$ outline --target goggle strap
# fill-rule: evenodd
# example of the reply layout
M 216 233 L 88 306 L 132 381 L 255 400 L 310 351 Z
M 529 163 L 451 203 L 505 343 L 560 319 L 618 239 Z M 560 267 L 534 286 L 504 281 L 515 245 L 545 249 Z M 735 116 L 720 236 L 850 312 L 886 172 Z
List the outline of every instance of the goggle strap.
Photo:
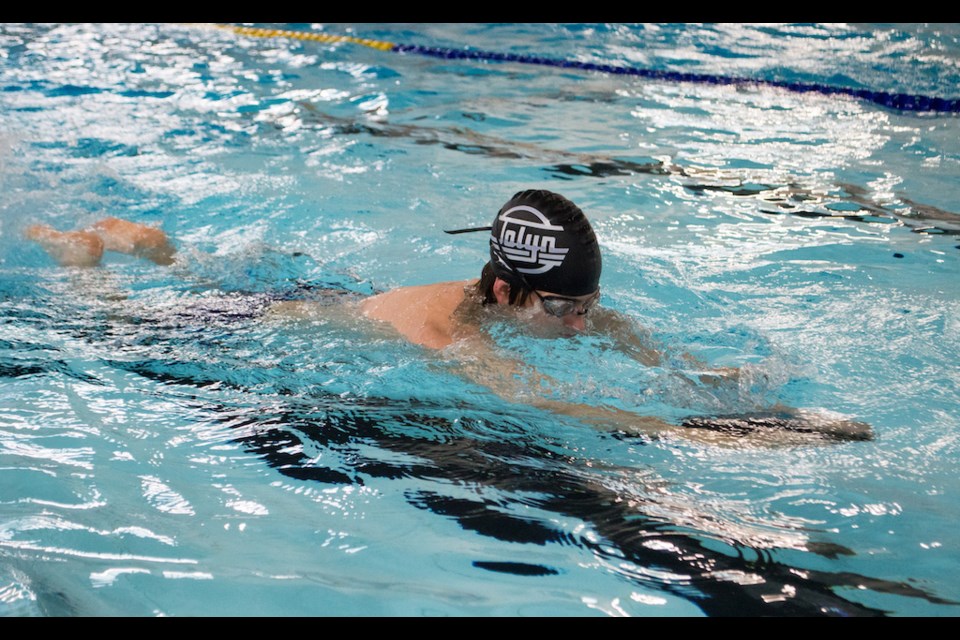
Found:
M 450 234 L 457 234 L 473 232 L 487 231 L 491 231 L 493 227 L 491 226 L 487 226 L 485 227 L 479 227 L 467 228 L 451 230 L 444 230 L 445 233 Z

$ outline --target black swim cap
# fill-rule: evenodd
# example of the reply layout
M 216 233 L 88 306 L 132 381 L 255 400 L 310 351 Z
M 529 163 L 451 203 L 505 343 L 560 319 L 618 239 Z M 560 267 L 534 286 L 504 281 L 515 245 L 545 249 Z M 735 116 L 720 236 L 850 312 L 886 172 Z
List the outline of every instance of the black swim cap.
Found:
M 583 296 L 597 291 L 602 267 L 600 250 L 594 231 L 581 209 L 562 195 L 546 190 L 527 190 L 515 194 L 499 211 L 492 226 L 490 242 L 491 264 L 496 275 L 510 282 L 521 281 L 536 289 L 568 296 Z

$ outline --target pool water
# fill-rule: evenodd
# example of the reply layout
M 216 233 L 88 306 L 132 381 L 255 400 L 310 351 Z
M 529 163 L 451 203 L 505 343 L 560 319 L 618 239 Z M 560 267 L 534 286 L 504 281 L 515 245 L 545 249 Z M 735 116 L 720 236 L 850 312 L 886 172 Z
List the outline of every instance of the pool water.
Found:
M 319 41 L 188 24 L 4 24 L 0 34 L 0 616 L 716 616 L 729 615 L 954 616 L 960 613 L 958 368 L 960 357 L 960 138 L 956 115 L 898 111 L 855 98 L 760 85 L 671 81 L 545 65 L 403 54 L 345 40 Z M 367 295 L 394 287 L 477 277 L 488 253 L 485 234 L 447 235 L 445 229 L 487 225 L 511 194 L 526 187 L 556 190 L 580 205 L 592 220 L 604 254 L 602 306 L 634 319 L 668 356 L 662 366 L 643 367 L 595 332 L 558 340 L 505 320 L 489 330 L 502 349 L 521 356 L 556 381 L 542 393 L 668 420 L 754 412 L 780 404 L 856 417 L 872 425 L 873 440 L 657 436 L 600 428 L 499 395 L 459 374 L 455 360 L 405 343 L 383 328 L 336 314 L 289 321 L 264 317 L 265 305 L 313 286 Z M 267 24 L 271 28 L 439 48 L 510 53 L 642 68 L 960 98 L 960 29 L 954 24 L 693 24 Z M 109 214 L 162 227 L 180 249 L 170 268 L 113 253 L 94 269 L 61 268 L 21 234 L 32 222 L 79 229 Z M 697 383 L 682 353 L 744 371 L 740 383 L 717 388 Z

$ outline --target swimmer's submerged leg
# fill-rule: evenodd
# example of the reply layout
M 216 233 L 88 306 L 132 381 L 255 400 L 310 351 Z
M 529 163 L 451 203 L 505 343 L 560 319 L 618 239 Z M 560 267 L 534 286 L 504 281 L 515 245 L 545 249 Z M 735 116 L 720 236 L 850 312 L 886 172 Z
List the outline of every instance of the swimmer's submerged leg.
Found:
M 24 233 L 26 238 L 36 242 L 62 266 L 90 267 L 100 264 L 104 251 L 113 251 L 147 259 L 159 265 L 169 265 L 173 263 L 176 250 L 167 235 L 158 228 L 112 217 L 108 217 L 83 230 L 60 232 L 47 225 L 38 224 L 29 226 Z
M 123 253 L 150 260 L 160 265 L 169 265 L 173 263 L 173 257 L 176 251 L 168 237 L 161 229 L 113 217 L 109 217 L 99 221 L 91 226 L 90 230 L 100 236 L 103 241 L 105 250 Z
M 98 234 L 90 231 L 74 231 L 60 232 L 47 225 L 32 225 L 25 230 L 25 237 L 37 243 L 55 260 L 62 266 L 68 266 L 87 267 L 96 266 L 100 263 L 104 249 L 104 243 Z

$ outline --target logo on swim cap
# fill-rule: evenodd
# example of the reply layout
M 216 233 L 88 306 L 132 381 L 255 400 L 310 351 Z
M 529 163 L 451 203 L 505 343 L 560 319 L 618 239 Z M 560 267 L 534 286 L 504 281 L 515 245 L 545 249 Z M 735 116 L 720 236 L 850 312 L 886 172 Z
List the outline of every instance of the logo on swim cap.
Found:
M 569 249 L 557 246 L 557 234 L 564 233 L 564 227 L 551 224 L 546 216 L 535 208 L 525 205 L 517 205 L 497 216 L 500 223 L 499 236 L 491 236 L 491 244 L 498 254 L 510 264 L 505 265 L 523 274 L 542 274 L 562 265 Z

